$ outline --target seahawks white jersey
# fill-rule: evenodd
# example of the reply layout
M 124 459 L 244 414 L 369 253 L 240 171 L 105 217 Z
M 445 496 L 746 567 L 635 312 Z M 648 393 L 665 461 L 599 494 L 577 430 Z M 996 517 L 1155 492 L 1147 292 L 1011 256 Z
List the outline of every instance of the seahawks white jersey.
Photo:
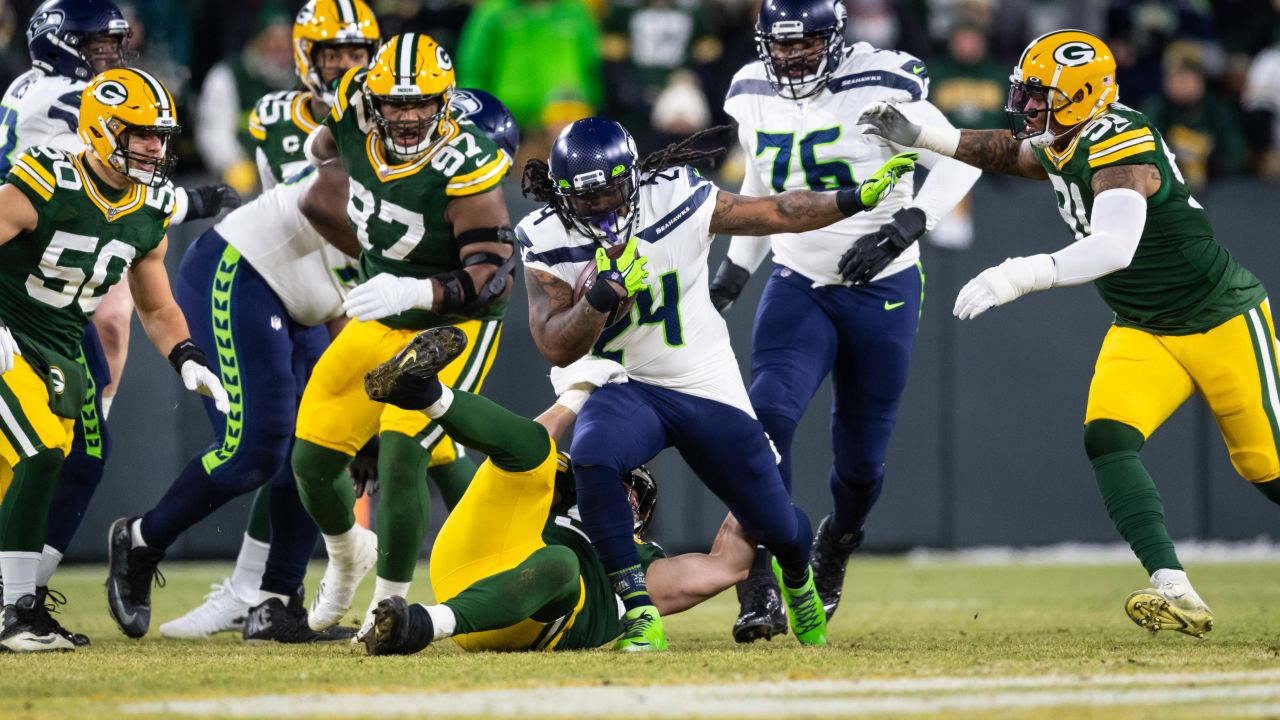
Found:
M 49 74 L 35 67 L 13 81 L 0 102 L 0 176 L 8 173 L 14 159 L 26 148 L 39 145 L 75 152 L 85 148 L 77 133 L 81 91 L 88 82 Z
M 711 303 L 708 286 L 708 255 L 711 239 L 709 230 L 719 188 L 687 166 L 656 173 L 640 185 L 637 222 L 638 252 L 648 259 L 648 288 L 639 291 L 629 316 L 604 330 L 592 351 L 595 355 L 615 360 L 625 367 L 632 381 L 644 382 L 734 406 L 754 417 L 724 321 Z M 573 288 L 587 263 L 594 263 L 595 242 L 565 225 L 551 209 L 545 207 L 526 216 L 516 228 L 525 267 L 549 273 Z
M 861 134 L 855 121 L 864 107 L 875 100 L 926 105 L 928 86 L 926 65 L 915 58 L 900 52 L 876 49 L 865 42 L 853 44 L 824 89 L 813 97 L 798 101 L 780 97 L 767 79 L 765 68 L 759 60 L 746 66 L 735 75 L 725 101 L 725 111 L 738 122 L 739 139 L 748 159 L 743 194 L 762 195 L 796 189 L 827 190 L 854 185 L 870 176 L 895 153 L 902 151 L 877 138 Z M 837 262 L 856 238 L 876 230 L 912 200 L 913 175 L 906 175 L 875 210 L 860 213 L 825 228 L 800 234 L 778 234 L 771 237 L 775 261 L 821 284 L 842 284 Z M 877 277 L 886 277 L 916 264 L 920 253 L 914 242 Z
M 308 326 L 320 324 L 343 314 L 342 304 L 347 291 L 356 281 L 355 262 L 325 241 L 303 216 L 297 203 L 316 178 L 316 172 L 310 172 L 301 178 L 280 183 L 248 204 L 233 211 L 213 228 L 247 260 L 281 300 L 291 318 L 300 324 Z

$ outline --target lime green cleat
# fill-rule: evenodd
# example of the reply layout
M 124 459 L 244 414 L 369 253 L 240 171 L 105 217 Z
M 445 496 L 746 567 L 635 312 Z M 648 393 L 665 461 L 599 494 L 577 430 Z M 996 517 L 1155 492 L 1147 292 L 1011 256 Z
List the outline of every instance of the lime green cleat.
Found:
M 792 631 L 802 645 L 822 646 L 827 644 L 827 625 L 824 607 L 815 585 L 811 568 L 806 567 L 806 578 L 802 587 L 795 589 L 789 587 L 784 580 L 778 561 L 773 558 L 773 572 L 782 591 L 783 599 L 787 606 L 787 613 Z
M 626 652 L 645 652 L 666 651 L 668 647 L 662 620 L 656 608 L 652 605 L 645 605 L 628 610 L 621 620 L 623 627 L 622 636 L 614 643 L 614 650 Z

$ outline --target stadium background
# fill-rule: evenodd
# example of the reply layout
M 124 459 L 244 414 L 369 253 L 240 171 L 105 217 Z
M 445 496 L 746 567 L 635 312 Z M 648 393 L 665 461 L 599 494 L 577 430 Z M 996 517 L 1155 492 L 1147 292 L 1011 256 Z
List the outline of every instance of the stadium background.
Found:
M 1093 360 L 1110 314 L 1089 287 L 1044 293 L 963 324 L 949 315 L 955 293 L 967 278 L 1008 256 L 1050 251 L 1070 242 L 1048 184 L 984 176 L 972 196 L 972 226 L 923 240 L 927 284 L 922 326 L 888 463 L 885 492 L 868 526 L 868 549 L 1115 541 L 1081 448 L 1080 425 Z M 925 0 L 850 0 L 849 37 L 916 53 L 930 66 L 931 98 L 962 127 L 1000 127 L 1008 69 L 1030 37 L 1067 25 L 1091 30 L 1110 41 L 1121 67 L 1119 81 L 1125 103 L 1152 113 L 1209 212 L 1220 240 L 1271 288 L 1280 283 L 1280 247 L 1273 240 L 1280 218 L 1276 116 L 1280 106 L 1280 10 L 1268 0 L 1214 2 Z M 610 2 L 499 0 L 477 2 L 373 0 L 385 36 L 413 29 L 435 35 L 457 58 L 461 80 L 504 96 L 503 87 L 540 83 L 542 102 L 516 110 L 525 136 L 523 156 L 543 154 L 557 127 L 587 112 L 615 115 L 635 131 L 643 151 L 723 118 L 718 107 L 731 74 L 752 58 L 755 0 Z M 211 69 L 248 85 L 292 80 L 282 69 L 281 36 L 299 3 L 155 0 L 126 5 L 140 41 L 140 65 L 160 74 L 183 104 L 180 181 L 237 179 L 233 131 L 218 137 L 197 110 L 229 109 L 205 91 Z M 108 522 L 151 506 L 193 453 L 211 440 L 206 419 L 134 323 L 129 364 L 109 421 L 115 446 L 104 482 L 68 558 L 101 560 Z M 1274 509 L 1234 474 L 1208 411 L 1194 398 L 1155 435 L 1143 455 L 1163 494 L 1173 536 L 1236 540 L 1271 534 Z M 517 288 L 485 395 L 533 416 L 553 400 L 544 362 L 530 340 L 523 289 Z M 652 464 L 662 487 L 654 536 L 673 550 L 706 546 L 724 510 L 672 452 Z M 821 389 L 797 435 L 795 476 L 798 501 L 816 518 L 828 510 L 829 388 Z M 169 557 L 231 558 L 240 543 L 247 498 L 220 511 L 180 539 Z M 0 75 L 6 84 L 29 66 L 22 31 L 35 2 L 0 0 Z M 752 311 L 764 282 L 756 277 L 727 318 L 741 365 L 747 371 Z M 172 231 L 171 271 L 205 224 L 195 222 Z M 505 186 L 513 218 L 531 209 L 512 177 Z M 736 190 L 742 161 L 731 157 L 717 172 L 724 187 Z M 538 52 L 541 66 L 564 72 L 528 73 L 520 51 Z M 712 252 L 712 268 L 724 254 L 724 242 Z M 237 123 L 250 107 L 235 108 Z

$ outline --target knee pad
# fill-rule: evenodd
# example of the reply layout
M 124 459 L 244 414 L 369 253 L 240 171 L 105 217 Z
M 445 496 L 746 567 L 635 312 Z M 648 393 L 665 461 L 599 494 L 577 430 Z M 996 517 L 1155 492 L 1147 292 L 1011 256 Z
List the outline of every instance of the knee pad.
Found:
M 1083 438 L 1087 456 L 1091 461 L 1115 452 L 1138 452 L 1145 443 L 1145 439 L 1140 431 L 1129 425 L 1114 420 L 1098 419 L 1085 425 Z
M 1260 486 L 1276 479 L 1278 468 L 1272 456 L 1266 453 L 1246 451 L 1232 453 L 1231 457 L 1232 463 L 1237 472 L 1245 479 Z

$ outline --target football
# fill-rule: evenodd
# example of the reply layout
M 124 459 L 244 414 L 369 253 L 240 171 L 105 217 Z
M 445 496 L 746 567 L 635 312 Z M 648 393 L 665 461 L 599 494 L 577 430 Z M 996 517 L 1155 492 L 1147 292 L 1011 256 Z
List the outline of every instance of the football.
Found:
M 597 269 L 593 258 L 587 262 L 579 274 L 575 284 L 573 300 L 576 305 L 593 286 L 597 278 Z M 614 309 L 606 320 L 605 327 L 610 327 L 628 315 L 635 301 L 635 295 L 622 300 Z M 625 244 L 618 244 L 608 248 L 606 252 L 610 258 L 617 258 L 625 249 Z

